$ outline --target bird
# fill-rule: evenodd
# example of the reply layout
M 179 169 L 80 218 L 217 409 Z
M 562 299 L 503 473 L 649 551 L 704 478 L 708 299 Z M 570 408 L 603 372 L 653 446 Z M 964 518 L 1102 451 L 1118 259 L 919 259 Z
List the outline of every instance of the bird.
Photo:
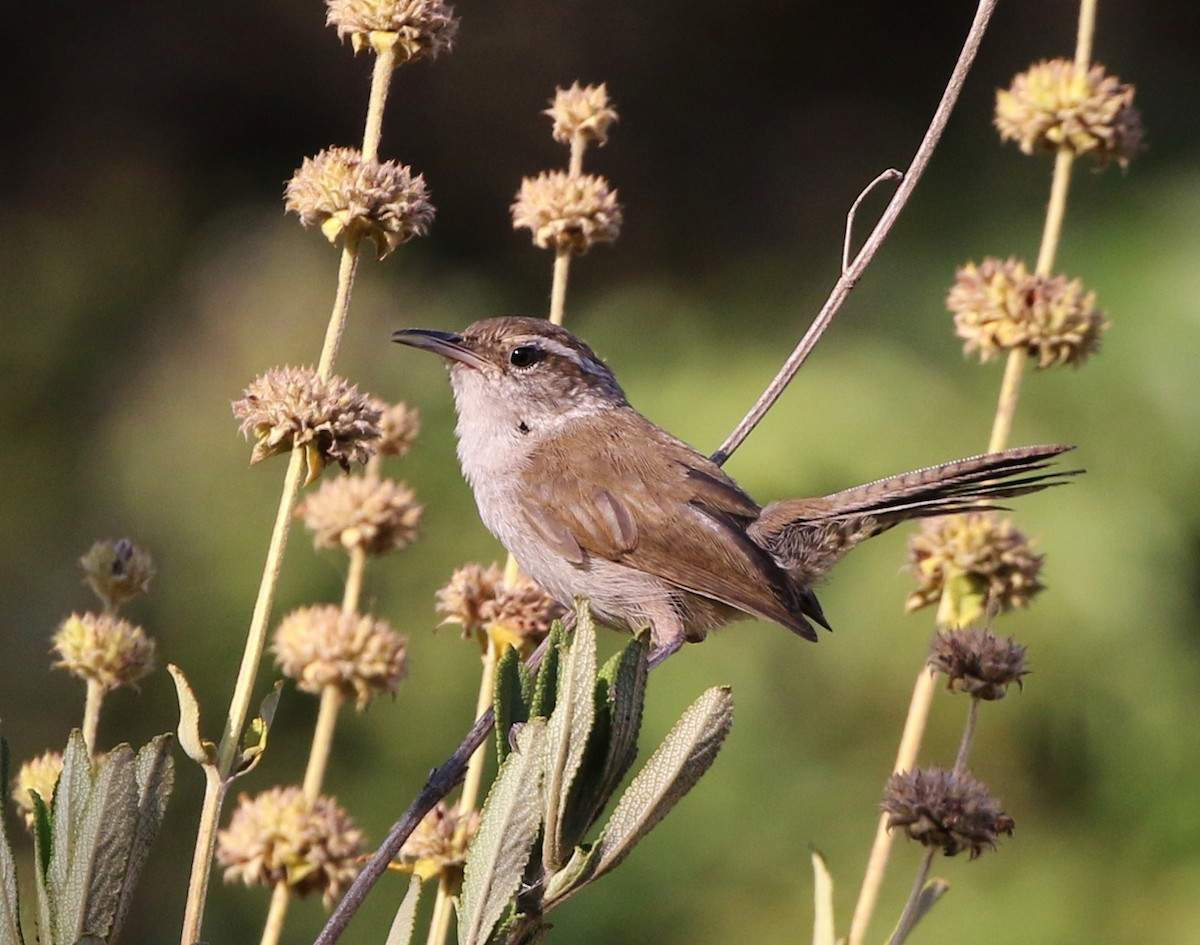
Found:
M 919 469 L 818 497 L 787 499 L 760 506 L 715 462 L 652 422 L 632 407 L 612 371 L 579 336 L 544 319 L 506 315 L 475 322 L 460 333 L 412 328 L 394 331 L 393 341 L 439 355 L 447 363 L 457 416 L 457 454 L 484 524 L 514 557 L 523 571 L 566 608 L 585 597 L 597 621 L 634 634 L 649 631 L 653 664 L 736 619 L 762 618 L 815 642 L 815 625 L 831 628 L 813 589 L 853 546 L 904 521 L 972 510 L 1065 481 L 1048 468 L 1050 461 L 1073 446 L 1045 445 L 1008 449 Z

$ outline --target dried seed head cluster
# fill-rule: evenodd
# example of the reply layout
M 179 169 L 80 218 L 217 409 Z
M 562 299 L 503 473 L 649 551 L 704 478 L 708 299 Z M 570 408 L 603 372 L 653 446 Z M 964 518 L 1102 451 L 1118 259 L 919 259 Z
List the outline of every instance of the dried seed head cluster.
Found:
M 534 245 L 560 252 L 584 253 L 596 243 L 613 241 L 617 238 L 622 221 L 622 213 L 615 191 L 610 189 L 605 178 L 591 175 L 572 176 L 562 171 L 544 172 L 535 178 L 525 178 L 512 208 L 513 229 L 526 228 L 532 231 Z
M 479 812 L 472 811 L 463 816 L 456 805 L 450 808 L 443 799 L 426 815 L 403 845 L 398 856 L 401 868 L 414 873 L 424 881 L 434 877 L 441 877 L 453 883 L 460 880 L 468 849 L 478 829 Z
M 155 644 L 141 628 L 112 614 L 73 614 L 62 623 L 52 639 L 54 653 L 59 657 L 53 667 L 64 669 L 82 680 L 96 682 L 106 690 L 135 683 L 154 669 Z
M 409 167 L 397 163 L 366 160 L 357 149 L 336 147 L 321 151 L 315 158 L 306 158 L 286 187 L 286 209 L 298 214 L 304 227 L 317 225 L 331 243 L 346 233 L 368 237 L 374 242 L 379 257 L 383 258 L 402 243 L 427 232 L 434 215 L 423 177 L 412 173 Z
M 1038 578 L 1045 557 L 1033 552 L 1031 541 L 1013 526 L 1011 520 L 984 513 L 970 513 L 927 519 L 909 541 L 908 559 L 919 588 L 905 601 L 908 612 L 941 601 L 937 619 L 942 626 L 963 626 L 981 617 L 986 606 L 995 605 L 1002 611 L 1027 606 L 1032 597 L 1044 588 Z
M 376 692 L 396 693 L 399 683 L 407 676 L 407 640 L 391 628 L 387 622 L 363 615 L 345 614 L 332 604 L 297 609 L 283 619 L 276 631 L 272 648 L 278 665 L 285 675 L 296 680 L 299 689 L 318 695 L 327 684 L 335 686 L 348 698 L 354 698 L 359 711 L 363 710 Z
M 318 548 L 342 548 L 349 550 L 360 546 L 368 555 L 381 555 L 404 548 L 416 539 L 424 507 L 416 502 L 415 492 L 405 484 L 369 473 L 362 476 L 341 477 L 326 482 L 298 506 L 296 513 L 314 534 L 314 545 Z
M 985 785 L 970 775 L 936 768 L 928 770 L 917 768 L 910 771 L 893 774 L 887 783 L 881 808 L 888 816 L 888 828 L 903 828 L 910 837 L 926 846 L 940 848 L 945 855 L 952 856 L 968 850 L 973 859 L 985 850 L 994 848 L 1001 835 L 1011 836 L 1015 825 L 1011 817 L 1002 812 L 998 802 L 991 798 Z
M 32 831 L 35 823 L 34 803 L 29 791 L 36 792 L 46 806 L 50 806 L 56 785 L 63 768 L 64 760 L 61 752 L 48 751 L 40 756 L 22 764 L 16 775 L 12 796 L 18 811 L 24 821 L 27 830 Z
M 550 597 L 540 585 L 523 575 L 519 575 L 511 587 L 506 584 L 503 569 L 494 564 L 486 568 L 473 562 L 455 571 L 447 584 L 437 592 L 436 611 L 445 616 L 441 623 L 462 625 L 464 639 L 492 635 L 500 646 L 511 645 L 523 652 L 530 650 L 548 633 L 551 623 L 565 613 L 565 609 Z
M 380 410 L 373 405 L 373 399 L 359 392 L 355 386 L 337 375 L 324 380 L 311 368 L 273 368 L 254 379 L 246 389 L 244 398 L 232 403 L 233 414 L 242 421 L 239 432 L 255 441 L 251 457 L 251 464 L 302 446 L 307 469 L 306 482 L 311 483 L 331 460 L 348 470 L 351 462 L 366 462 L 379 436 Z
M 1106 74 L 1102 65 L 1095 65 L 1085 72 L 1077 70 L 1069 59 L 1041 61 L 1015 77 L 1010 89 L 997 91 L 995 124 L 1003 141 L 1014 140 L 1024 154 L 1031 154 L 1037 149 L 1055 151 L 1065 148 L 1077 155 L 1092 153 L 1103 165 L 1113 159 L 1124 167 L 1142 147 L 1142 129 L 1139 114 L 1133 105 L 1134 87 Z
M 426 56 L 432 57 L 451 48 L 459 23 L 450 6 L 440 0 L 327 0 L 327 25 L 335 26 L 340 40 L 349 35 L 356 54 L 365 45 L 371 45 L 377 53 L 388 47 L 395 47 L 399 62 L 411 61 Z
M 552 134 L 555 140 L 568 145 L 577 137 L 602 146 L 607 142 L 608 126 L 618 120 L 618 115 L 609 100 L 606 84 L 582 86 L 576 81 L 567 89 L 558 88 L 550 108 L 543 112 L 554 120 Z
M 97 541 L 80 560 L 88 584 L 107 607 L 115 610 L 119 605 L 140 594 L 148 592 L 150 580 L 155 573 L 150 556 L 129 539 Z
M 376 405 L 381 410 L 380 431 L 380 438 L 377 449 L 380 455 L 402 458 L 406 455 L 420 432 L 420 416 L 417 410 L 402 402 L 391 406 L 379 400 Z
M 1026 647 L 1009 638 L 998 638 L 990 629 L 935 633 L 931 647 L 929 667 L 947 676 L 947 687 L 952 691 L 967 693 L 976 698 L 990 702 L 1003 698 L 1009 686 L 1015 683 L 1020 687 L 1022 677 L 1029 672 L 1025 668 Z
M 359 857 L 363 849 L 364 837 L 351 818 L 332 798 L 319 797 L 310 805 L 299 787 L 275 787 L 253 798 L 243 794 L 227 828 L 218 833 L 217 859 L 225 868 L 225 882 L 243 881 L 247 885 L 273 886 L 282 881 L 295 893 L 302 896 L 320 892 L 326 907 L 330 906 L 357 874 Z
M 1064 276 L 1045 277 L 1030 273 L 1022 262 L 1014 258 L 1005 260 L 989 257 L 977 266 L 971 262 L 956 271 L 956 282 L 947 295 L 947 308 L 953 313 L 957 335 L 965 341 L 964 352 L 969 355 L 977 352 L 984 363 L 1011 349 L 1024 349 L 1043 368 L 1061 364 L 1080 365 L 1099 348 L 1101 338 L 1110 325 L 1103 313 L 1095 308 L 1095 292 L 1084 292 L 1080 279 L 1069 280 Z

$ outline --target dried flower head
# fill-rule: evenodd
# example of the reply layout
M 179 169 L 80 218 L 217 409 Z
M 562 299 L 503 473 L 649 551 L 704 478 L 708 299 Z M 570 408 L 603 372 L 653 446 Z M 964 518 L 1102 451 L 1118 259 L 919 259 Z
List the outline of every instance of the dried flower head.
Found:
M 33 831 L 35 820 L 35 808 L 30 792 L 35 792 L 46 806 L 50 806 L 56 785 L 63 768 L 64 760 L 61 752 L 47 751 L 45 753 L 22 764 L 17 773 L 12 793 L 12 797 L 19 813 L 23 819 L 27 830 Z
M 62 668 L 81 679 L 96 682 L 106 690 L 135 683 L 154 669 L 155 644 L 141 628 L 112 614 L 73 614 L 62 623 L 53 638 L 53 652 L 59 656 L 53 668 Z
M 1070 280 L 1063 276 L 1044 277 L 1029 273 L 1023 263 L 1013 257 L 1004 261 L 990 256 L 979 265 L 969 263 L 956 271 L 956 281 L 947 295 L 947 308 L 953 313 L 957 335 L 965 341 L 964 354 L 978 353 L 982 362 L 986 362 L 1009 350 L 1024 349 L 1043 368 L 1061 364 L 1078 366 L 1099 349 L 1100 340 L 1110 324 L 1103 313 L 1095 308 L 1095 292 L 1084 292 L 1080 279 Z
M 1003 698 L 1009 686 L 1015 683 L 1020 687 L 1022 677 L 1029 672 L 1025 668 L 1026 647 L 1009 638 L 998 638 L 990 629 L 935 633 L 931 647 L 929 666 L 947 676 L 947 687 L 952 691 L 961 691 L 981 700 L 992 701 Z
M 424 881 L 434 877 L 443 877 L 453 884 L 460 881 L 467 852 L 478 828 L 479 812 L 472 811 L 463 816 L 456 805 L 451 808 L 441 799 L 418 825 L 402 846 L 398 856 L 400 868 L 414 873 Z
M 544 113 L 553 119 L 552 137 L 559 142 L 569 144 L 577 137 L 602 146 L 606 143 L 608 126 L 618 120 L 617 113 L 610 102 L 605 84 L 581 86 L 577 81 L 567 89 L 558 88 L 549 108 Z
M 1001 835 L 1011 836 L 1015 825 L 1011 817 L 1001 811 L 999 803 L 991 798 L 985 785 L 970 775 L 936 768 L 928 770 L 918 768 L 905 772 L 893 774 L 886 785 L 881 809 L 888 815 L 888 828 L 902 827 L 910 837 L 926 846 L 938 847 L 949 857 L 968 850 L 973 859 L 985 850 L 994 848 Z
M 350 35 L 354 52 L 358 52 L 368 44 L 378 53 L 389 47 L 396 48 L 398 62 L 402 63 L 426 56 L 433 58 L 440 52 L 450 50 L 459 25 L 452 8 L 441 0 L 327 0 L 327 25 L 335 26 L 340 40 Z
M 362 711 L 376 692 L 394 693 L 407 674 L 406 638 L 395 632 L 387 622 L 362 615 L 344 613 L 332 604 L 297 609 L 284 618 L 275 632 L 273 647 L 277 664 L 285 675 L 296 680 L 299 689 L 318 695 L 326 685 L 336 686 L 347 698 L 354 697 L 358 711 Z
M 520 573 L 510 587 L 506 582 L 503 570 L 494 563 L 486 568 L 473 562 L 455 571 L 447 584 L 437 592 L 436 612 L 444 615 L 441 625 L 456 623 L 462 626 L 464 639 L 475 638 L 486 645 L 485 634 L 493 637 L 499 646 L 511 645 L 524 653 L 532 650 L 549 631 L 551 623 L 566 612 L 537 582 Z
M 378 451 L 380 455 L 402 458 L 406 455 L 420 432 L 420 416 L 417 410 L 402 402 L 392 405 L 379 401 L 376 405 L 381 409 L 380 436 Z
M 415 501 L 415 492 L 405 484 L 369 473 L 362 476 L 347 476 L 327 481 L 297 507 L 296 513 L 314 534 L 314 546 L 318 548 L 342 548 L 349 550 L 360 546 L 368 555 L 381 555 L 404 548 L 416 539 L 424 507 Z
M 337 375 L 324 380 L 311 368 L 273 368 L 254 379 L 246 389 L 244 398 L 232 403 L 233 415 L 243 421 L 239 431 L 248 438 L 254 437 L 251 464 L 302 446 L 307 469 L 306 484 L 314 481 L 330 460 L 348 470 L 351 462 L 366 462 L 379 436 L 380 411 L 373 405 L 373 399 L 359 392 L 355 386 Z
M 332 798 L 320 796 L 310 805 L 299 787 L 275 787 L 252 798 L 243 793 L 227 827 L 218 834 L 217 859 L 225 868 L 225 882 L 241 880 L 247 885 L 273 886 L 283 880 L 295 894 L 303 896 L 319 892 L 328 909 L 359 871 L 358 859 L 363 849 L 364 836 L 352 819 Z
M 296 212 L 304 226 L 318 225 L 328 240 L 333 243 L 347 231 L 355 237 L 367 236 L 374 242 L 378 256 L 382 259 L 401 244 L 427 232 L 434 215 L 423 176 L 412 174 L 409 167 L 397 163 L 366 160 L 357 149 L 335 147 L 321 151 L 315 158 L 306 158 L 285 188 L 286 210 Z
M 534 244 L 540 247 L 583 254 L 596 243 L 613 241 L 617 238 L 622 221 L 622 210 L 617 201 L 617 192 L 610 189 L 605 178 L 591 175 L 572 176 L 562 171 L 544 172 L 535 178 L 525 178 L 511 208 L 514 229 L 527 228 L 532 231 Z
M 1078 156 L 1090 152 L 1104 165 L 1111 159 L 1124 166 L 1141 150 L 1143 133 L 1139 114 L 1133 105 L 1134 87 L 1106 74 L 1103 65 L 1094 65 L 1085 72 L 1076 69 L 1072 61 L 1065 59 L 1041 61 L 1015 77 L 1009 90 L 997 90 L 995 124 L 1003 141 L 1014 140 L 1024 154 L 1032 154 L 1037 149 L 1055 151 L 1066 148 Z
M 150 581 L 155 572 L 149 555 L 129 539 L 97 541 L 80 560 L 87 582 L 108 609 L 113 609 L 139 594 L 148 592 Z
M 919 588 L 905 601 L 909 612 L 940 601 L 937 620 L 943 627 L 962 627 L 979 618 L 990 605 L 1005 611 L 1026 605 L 1043 587 L 1038 577 L 1045 557 L 1033 552 L 1033 543 L 1012 525 L 1011 520 L 980 512 L 927 519 L 910 540 L 908 559 Z

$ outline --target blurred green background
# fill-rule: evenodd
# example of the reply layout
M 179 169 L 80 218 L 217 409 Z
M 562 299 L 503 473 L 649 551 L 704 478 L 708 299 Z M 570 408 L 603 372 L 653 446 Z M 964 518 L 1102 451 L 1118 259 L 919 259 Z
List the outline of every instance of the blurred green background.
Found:
M 359 141 L 370 62 L 338 45 L 318 2 L 93 5 L 69 1 L 54 8 L 10 8 L 0 47 L 0 125 L 8 139 L 0 182 L 0 285 L 6 338 L 0 402 L 7 453 L 0 502 L 0 716 L 17 760 L 60 745 L 81 714 L 82 685 L 48 668 L 48 638 L 64 615 L 92 604 L 75 562 L 95 538 L 132 536 L 155 555 L 153 594 L 130 609 L 196 687 L 211 738 L 225 715 L 283 472 L 282 460 L 251 469 L 228 404 L 264 368 L 316 360 L 332 295 L 337 254 L 282 213 L 281 186 L 306 154 Z M 522 176 L 566 161 L 540 112 L 557 84 L 606 80 L 622 116 L 608 147 L 587 158 L 619 188 L 627 219 L 621 238 L 574 265 L 567 320 L 607 358 L 642 411 L 707 452 L 724 438 L 790 350 L 836 277 L 845 209 L 883 167 L 907 165 L 971 19 L 970 4 L 474 2 L 457 5 L 464 22 L 454 53 L 398 72 L 381 149 L 425 174 L 439 212 L 432 235 L 361 271 L 339 370 L 373 393 L 421 408 L 425 434 L 395 474 L 413 484 L 428 508 L 421 543 L 370 568 L 365 603 L 411 636 L 411 676 L 396 700 L 342 720 L 328 785 L 377 841 L 471 721 L 477 657 L 450 629 L 434 637 L 433 593 L 463 561 L 501 558 L 455 469 L 449 388 L 435 360 L 387 343 L 394 327 L 459 328 L 482 316 L 544 313 L 551 260 L 510 229 L 507 208 Z M 939 861 L 954 888 L 918 934 L 925 943 L 1200 941 L 1200 641 L 1198 456 L 1200 233 L 1199 15 L 1191 2 L 1101 4 L 1095 57 L 1137 88 L 1150 148 L 1129 171 L 1077 172 L 1058 268 L 1091 286 L 1114 322 L 1100 355 L 1083 367 L 1028 376 L 1013 441 L 1073 441 L 1086 478 L 1019 503 L 1018 523 L 1048 556 L 1046 595 L 999 627 L 1030 645 L 1026 690 L 984 711 L 973 765 L 1017 819 L 1017 836 L 977 862 Z M 903 528 L 855 552 L 820 595 L 836 630 L 815 648 L 768 624 L 742 623 L 675 657 L 651 681 L 646 751 L 702 688 L 728 682 L 738 702 L 736 725 L 713 771 L 619 871 L 555 914 L 554 942 L 803 942 L 811 924 L 810 848 L 828 855 L 844 933 L 931 616 L 904 616 Z M 990 125 L 993 92 L 1036 58 L 1072 54 L 1075 6 L 1022 0 L 1002 5 L 946 138 L 904 219 L 798 381 L 727 468 L 760 500 L 823 492 L 984 448 L 1001 369 L 964 362 L 942 302 L 956 265 L 988 255 L 1035 257 L 1051 164 L 999 146 Z M 177 937 L 202 777 L 181 759 L 176 794 L 125 941 L 172 941 Z M 107 700 L 100 741 L 141 741 L 176 724 L 172 686 L 162 671 Z M 266 762 L 237 788 L 252 792 L 299 779 L 316 701 L 287 688 Z M 275 611 L 339 597 L 345 563 L 295 530 Z M 267 895 L 214 882 L 205 928 L 209 942 L 256 942 Z M 939 693 L 923 759 L 949 765 L 967 704 Z M 882 940 L 907 892 L 918 849 L 899 845 L 872 940 Z M 381 942 L 402 883 L 384 881 L 346 941 Z M 309 942 L 323 918 L 318 903 L 303 903 L 289 919 L 286 941 Z

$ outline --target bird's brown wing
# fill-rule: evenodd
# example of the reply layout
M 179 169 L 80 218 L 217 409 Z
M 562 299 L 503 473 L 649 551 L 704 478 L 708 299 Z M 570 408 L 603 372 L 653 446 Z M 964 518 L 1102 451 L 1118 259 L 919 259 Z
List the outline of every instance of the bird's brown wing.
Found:
M 796 586 L 770 555 L 747 537 L 745 527 L 759 513 L 759 507 L 715 464 L 630 411 L 657 448 L 629 450 L 622 423 L 614 431 L 600 428 L 587 457 L 561 455 L 553 441 L 533 454 L 533 463 L 526 473 L 522 509 L 529 526 L 569 561 L 580 565 L 589 554 L 645 572 L 689 592 L 719 601 L 754 616 L 774 621 L 809 639 L 817 637 L 805 615 L 825 624 L 812 592 Z M 662 522 L 660 527 L 646 527 L 645 522 Z

